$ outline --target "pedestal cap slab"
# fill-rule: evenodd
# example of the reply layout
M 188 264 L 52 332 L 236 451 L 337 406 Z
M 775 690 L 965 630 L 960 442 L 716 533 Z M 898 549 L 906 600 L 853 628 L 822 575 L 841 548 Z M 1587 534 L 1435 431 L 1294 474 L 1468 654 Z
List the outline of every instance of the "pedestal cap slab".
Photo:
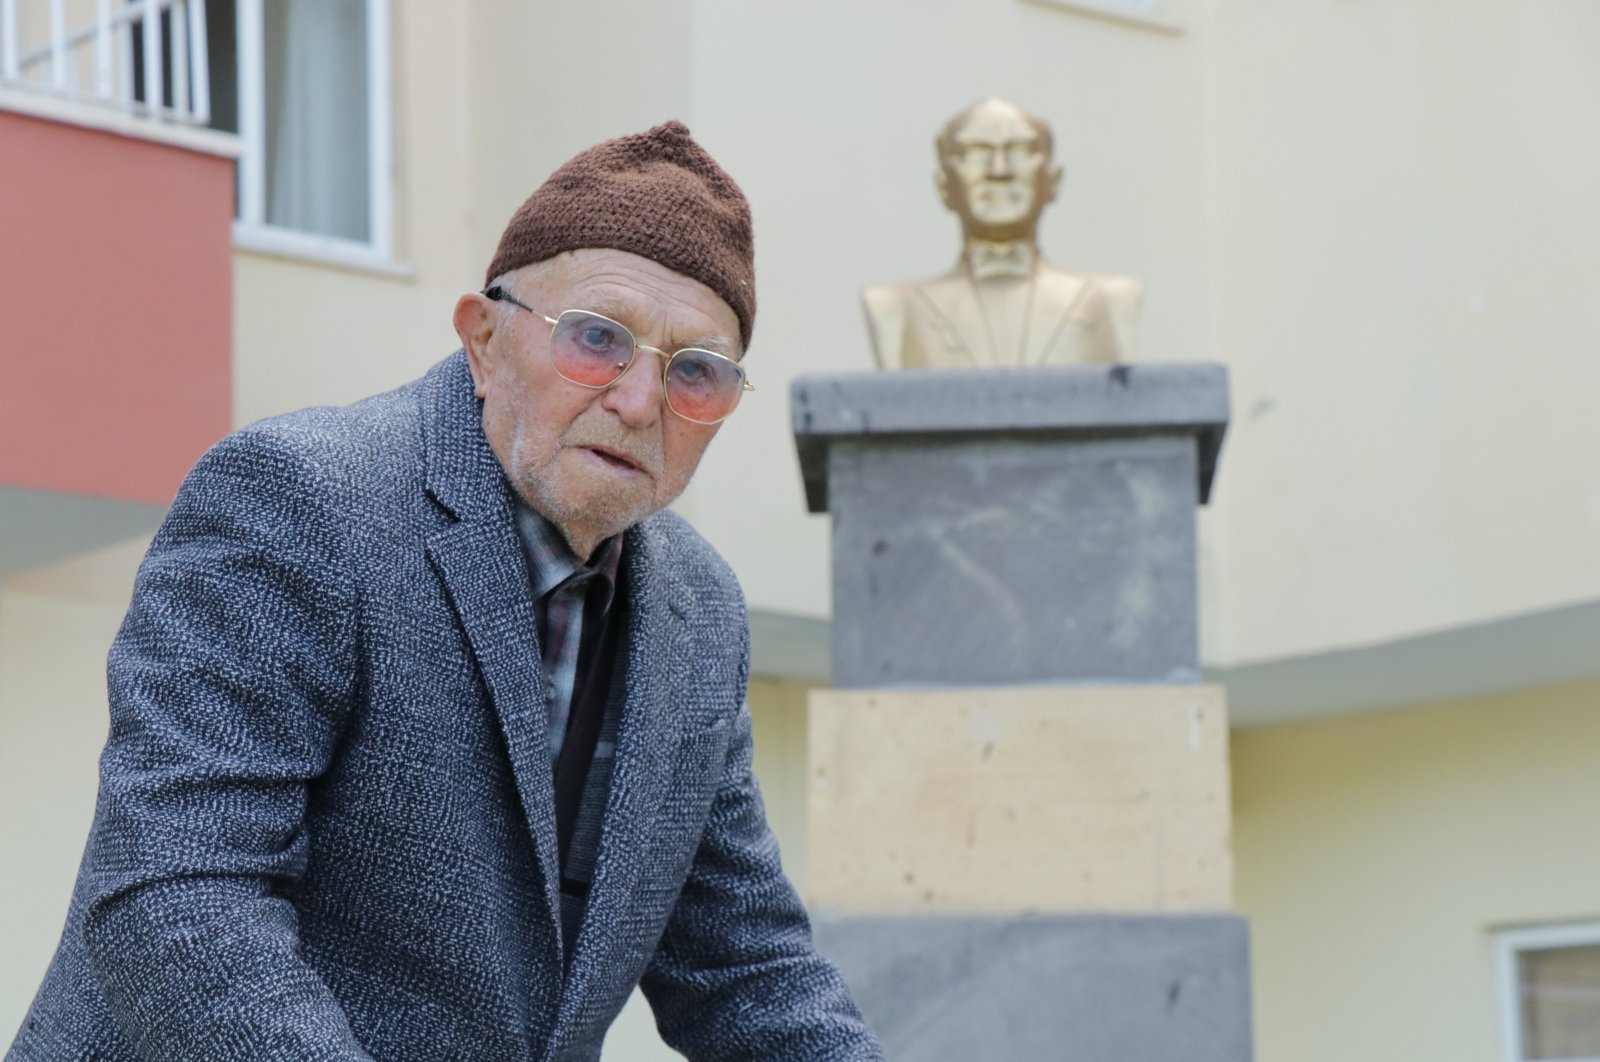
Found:
M 1195 506 L 1208 496 L 1228 412 L 1226 369 L 1213 364 L 1077 366 L 981 371 L 928 371 L 801 378 L 793 385 L 793 424 L 810 506 L 833 513 L 833 683 L 854 688 L 1096 681 L 1195 682 L 1199 679 Z
M 792 422 L 810 512 L 829 511 L 827 451 L 834 442 L 995 435 L 1090 439 L 1173 434 L 1193 437 L 1197 446 L 1198 498 L 1207 503 L 1230 410 L 1226 367 L 1202 362 L 1103 366 L 1063 366 L 978 370 L 927 370 L 892 373 L 813 374 L 796 378 L 791 387 Z

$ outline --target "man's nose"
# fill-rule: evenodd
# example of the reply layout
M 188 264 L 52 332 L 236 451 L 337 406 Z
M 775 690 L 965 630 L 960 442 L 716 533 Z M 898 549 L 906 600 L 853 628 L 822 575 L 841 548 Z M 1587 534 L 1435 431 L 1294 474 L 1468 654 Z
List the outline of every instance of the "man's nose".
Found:
M 987 175 L 992 178 L 1009 178 L 1012 174 L 1010 163 L 1009 154 L 1004 148 L 996 148 L 989 153 L 989 163 Z
M 660 356 L 651 351 L 641 349 L 636 352 L 632 362 L 619 379 L 601 395 L 602 405 L 630 427 L 640 428 L 648 426 L 661 417 L 661 381 L 662 365 Z

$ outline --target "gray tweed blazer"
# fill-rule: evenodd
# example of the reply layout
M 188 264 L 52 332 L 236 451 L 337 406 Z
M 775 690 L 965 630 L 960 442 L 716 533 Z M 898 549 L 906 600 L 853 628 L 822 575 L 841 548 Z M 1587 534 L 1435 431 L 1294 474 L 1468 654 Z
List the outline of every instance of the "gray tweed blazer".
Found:
M 605 1031 L 636 983 L 644 987 L 665 1040 L 694 1060 L 879 1058 L 838 974 L 812 952 L 806 914 L 783 876 L 751 771 L 747 630 L 741 591 L 726 564 L 677 516 L 659 513 L 628 533 L 625 558 L 631 590 L 620 731 L 587 913 L 564 970 L 552 782 L 543 721 L 544 692 L 531 593 L 507 482 L 484 438 L 464 356 L 459 351 L 415 383 L 346 408 L 308 410 L 256 424 L 221 441 L 192 470 L 151 547 L 108 664 L 111 721 L 95 818 L 60 946 L 8 1060 L 595 1060 Z

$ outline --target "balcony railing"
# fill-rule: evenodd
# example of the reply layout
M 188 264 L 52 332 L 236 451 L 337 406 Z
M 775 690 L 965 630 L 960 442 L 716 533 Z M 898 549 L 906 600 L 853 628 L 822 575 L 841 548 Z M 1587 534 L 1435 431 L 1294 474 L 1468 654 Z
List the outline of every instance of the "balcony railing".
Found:
M 17 89 L 109 108 L 160 121 L 205 127 L 211 119 L 210 82 L 205 0 L 137 0 L 133 3 L 93 0 L 93 21 L 68 28 L 68 0 L 0 0 L 0 89 Z M 82 0 L 72 3 L 74 11 L 90 7 Z

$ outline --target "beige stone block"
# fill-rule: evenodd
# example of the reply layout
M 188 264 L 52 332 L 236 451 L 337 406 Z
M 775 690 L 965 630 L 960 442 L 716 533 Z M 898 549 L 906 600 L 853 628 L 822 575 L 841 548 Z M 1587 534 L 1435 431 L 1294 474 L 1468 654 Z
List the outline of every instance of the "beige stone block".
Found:
M 1233 902 L 1226 700 L 1220 686 L 1161 686 L 996 688 L 925 691 L 813 691 L 809 704 L 809 776 L 807 900 L 813 907 L 852 913 L 1142 911 L 1227 910 Z

